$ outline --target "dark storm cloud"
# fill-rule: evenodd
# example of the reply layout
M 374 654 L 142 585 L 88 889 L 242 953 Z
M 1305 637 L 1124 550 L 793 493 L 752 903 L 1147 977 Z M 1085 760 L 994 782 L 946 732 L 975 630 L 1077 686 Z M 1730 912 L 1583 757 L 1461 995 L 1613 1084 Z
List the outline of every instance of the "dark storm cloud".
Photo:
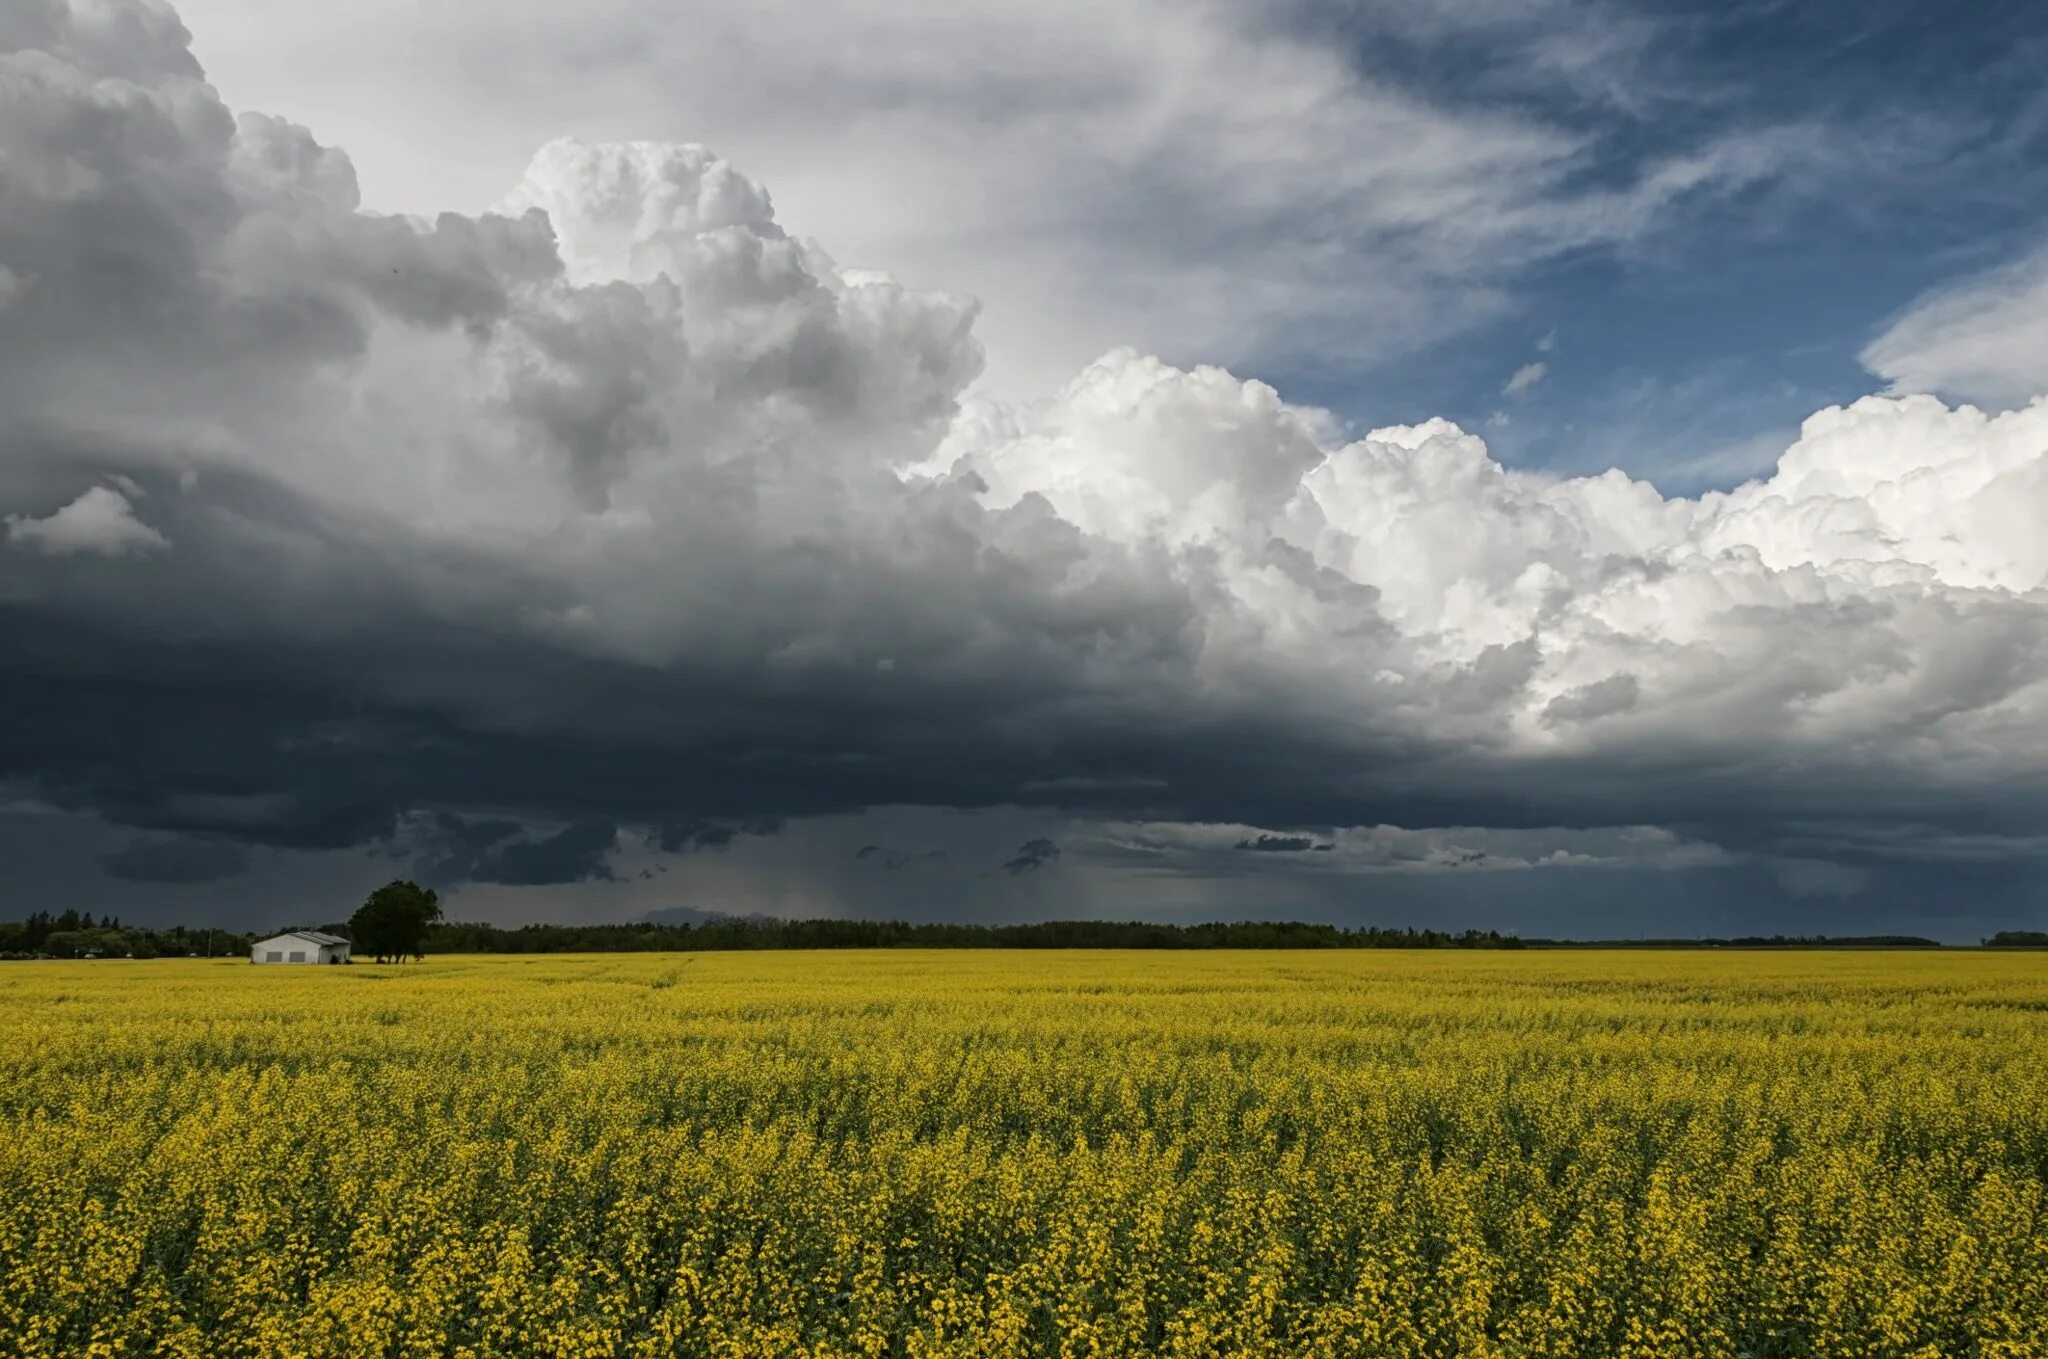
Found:
M 501 215 L 419 222 L 359 214 L 347 159 L 279 120 L 229 117 L 154 8 L 111 27 L 48 1 L 8 32 L 37 52 L 0 56 L 0 331 L 0 777 L 56 808 L 195 843 L 407 854 L 433 880 L 516 885 L 603 881 L 626 840 L 676 853 L 733 846 L 800 820 L 898 804 L 1254 826 L 1553 828 L 1661 825 L 1760 857 L 1830 863 L 2002 843 L 2015 863 L 2044 809 L 2048 563 L 2026 512 L 2048 488 L 2048 407 L 1992 422 L 1921 399 L 1822 413 L 1774 480 L 1705 502 L 1670 500 L 1617 474 L 1565 482 L 1508 471 L 1443 422 L 1342 437 L 1267 386 L 1117 350 L 1028 410 L 962 405 L 981 367 L 972 303 L 844 268 L 775 224 L 765 192 L 700 147 L 550 145 Z M 1035 836 L 1001 866 L 1022 879 L 1061 855 Z M 1321 843 L 1260 832 L 1240 847 L 1278 860 Z
M 607 859 L 616 844 L 618 827 L 602 818 L 576 822 L 550 833 L 536 834 L 520 822 L 503 819 L 469 820 L 443 812 L 409 817 L 402 823 L 391 848 L 402 857 L 412 857 L 416 875 L 435 885 L 474 882 L 522 886 L 555 885 L 614 878 Z
M 698 850 L 720 850 L 728 847 L 740 836 L 773 836 L 782 828 L 782 819 L 772 816 L 759 816 L 730 822 L 690 820 L 659 825 L 653 838 L 659 847 L 666 853 L 683 853 Z
M 1317 843 L 1312 837 L 1275 835 L 1263 833 L 1254 838 L 1240 840 L 1234 847 L 1241 851 L 1272 853 L 1287 853 L 1331 849 L 1330 845 Z
M 1551 700 L 1544 709 L 1543 719 L 1546 723 L 1581 722 L 1625 711 L 1634 706 L 1639 694 L 1639 687 L 1633 675 L 1618 674 L 1594 683 L 1573 689 Z
M 248 868 L 250 855 L 247 847 L 237 843 L 207 839 L 138 837 L 119 849 L 102 856 L 99 864 L 113 877 L 138 882 L 174 884 L 202 883 L 238 876 Z
M 1063 851 L 1049 839 L 1037 838 L 1023 844 L 1014 857 L 1005 862 L 1002 866 L 1009 875 L 1018 876 L 1037 871 L 1060 859 Z
M 1076 814 L 1152 814 L 1286 824 L 1596 825 L 1648 819 L 1695 827 L 1723 843 L 1768 852 L 1795 827 L 1799 844 L 1832 834 L 1829 853 L 1867 855 L 1849 832 L 1874 817 L 1934 835 L 2024 834 L 2044 809 L 2038 796 L 1971 805 L 1913 782 L 1862 791 L 1858 821 L 1842 817 L 1832 781 L 1785 775 L 1763 790 L 1747 786 L 1748 771 L 1696 761 L 1624 771 L 1564 762 L 1517 773 L 1467 766 L 1417 743 L 1347 752 L 1273 722 L 1214 723 L 1205 730 L 1147 733 L 1130 722 L 1074 723 L 1048 743 L 1045 727 L 980 732 L 968 748 L 972 696 L 873 693 L 856 684 L 814 689 L 802 724 L 828 741 L 795 730 L 774 704 L 746 710 L 746 677 L 678 676 L 552 652 L 508 639 L 442 638 L 428 625 L 392 626 L 378 637 L 292 649 L 218 641 L 149 642 L 19 611 L 5 619 L 13 636 L 34 641 L 0 677 L 9 712 L 36 711 L 42 720 L 0 728 L 0 758 L 13 774 L 35 773 L 54 802 L 150 829 L 233 837 L 247 843 L 324 849 L 392 839 L 406 810 L 423 807 L 517 806 L 539 816 L 698 829 L 667 844 L 707 848 L 792 818 L 889 803 L 1057 806 Z M 520 823 L 484 819 L 432 856 L 439 879 L 523 876 L 487 851 L 517 833 Z M 1056 798 L 1030 790 L 1060 766 L 1098 767 L 1115 760 L 1171 792 L 1063 788 Z M 395 653 L 411 702 L 376 692 Z M 603 705 L 562 707 L 563 695 L 604 694 Z M 706 708 L 722 714 L 714 735 L 699 718 Z M 1014 713 L 1031 712 L 1031 694 L 1016 694 Z M 1268 752 L 1269 761 L 1246 762 L 1247 748 Z
M 579 822 L 543 838 L 509 840 L 494 846 L 479 856 L 467 876 L 471 881 L 512 885 L 552 885 L 612 877 L 606 861 L 617 840 L 617 827 L 607 820 Z
M 879 845 L 869 844 L 862 847 L 853 854 L 856 862 L 873 863 L 889 871 L 896 871 L 910 866 L 942 863 L 947 857 L 944 851 L 934 849 L 920 852 L 905 852 Z

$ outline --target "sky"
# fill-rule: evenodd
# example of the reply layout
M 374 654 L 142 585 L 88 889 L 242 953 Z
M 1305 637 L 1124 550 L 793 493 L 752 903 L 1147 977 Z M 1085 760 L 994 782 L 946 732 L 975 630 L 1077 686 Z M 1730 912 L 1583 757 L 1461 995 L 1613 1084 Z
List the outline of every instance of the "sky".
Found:
M 394 875 L 434 883 L 458 919 L 619 921 L 677 909 L 929 919 L 1290 918 L 1579 936 L 1907 931 L 1958 941 L 2048 921 L 2048 400 L 2048 19 L 2032 4 L 1325 3 L 498 3 L 16 0 L 0 21 L 0 916 L 75 906 L 136 921 L 264 925 L 335 920 Z

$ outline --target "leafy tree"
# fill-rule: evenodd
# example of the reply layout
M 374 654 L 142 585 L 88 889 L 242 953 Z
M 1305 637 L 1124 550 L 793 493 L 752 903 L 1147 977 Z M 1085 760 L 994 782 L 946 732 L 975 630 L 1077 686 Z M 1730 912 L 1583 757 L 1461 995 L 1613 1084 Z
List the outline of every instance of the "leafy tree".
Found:
M 407 880 L 397 880 L 375 890 L 351 918 L 347 927 L 355 947 L 370 952 L 378 963 L 422 957 L 429 929 L 443 918 L 436 892 Z
M 44 949 L 56 958 L 75 958 L 83 956 L 93 943 L 93 937 L 81 929 L 52 931 L 44 942 Z

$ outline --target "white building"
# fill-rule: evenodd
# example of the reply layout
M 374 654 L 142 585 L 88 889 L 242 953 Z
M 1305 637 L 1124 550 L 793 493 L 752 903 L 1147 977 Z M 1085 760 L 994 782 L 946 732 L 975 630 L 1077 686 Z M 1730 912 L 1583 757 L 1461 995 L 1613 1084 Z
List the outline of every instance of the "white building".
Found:
M 319 964 L 339 964 L 349 961 L 351 945 L 348 941 L 332 935 L 314 931 L 296 931 L 255 943 L 251 949 L 251 961 L 255 963 Z

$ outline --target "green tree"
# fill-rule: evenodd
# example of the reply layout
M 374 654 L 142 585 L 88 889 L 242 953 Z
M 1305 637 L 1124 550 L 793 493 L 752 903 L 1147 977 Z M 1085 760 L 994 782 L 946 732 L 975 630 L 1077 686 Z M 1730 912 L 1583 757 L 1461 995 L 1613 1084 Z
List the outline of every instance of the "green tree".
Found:
M 407 880 L 397 880 L 375 890 L 349 920 L 349 933 L 355 948 L 369 952 L 378 963 L 422 957 L 428 929 L 443 918 L 436 892 Z
M 80 958 L 92 946 L 92 936 L 85 931 L 72 929 L 52 931 L 45 939 L 43 948 L 55 958 Z

